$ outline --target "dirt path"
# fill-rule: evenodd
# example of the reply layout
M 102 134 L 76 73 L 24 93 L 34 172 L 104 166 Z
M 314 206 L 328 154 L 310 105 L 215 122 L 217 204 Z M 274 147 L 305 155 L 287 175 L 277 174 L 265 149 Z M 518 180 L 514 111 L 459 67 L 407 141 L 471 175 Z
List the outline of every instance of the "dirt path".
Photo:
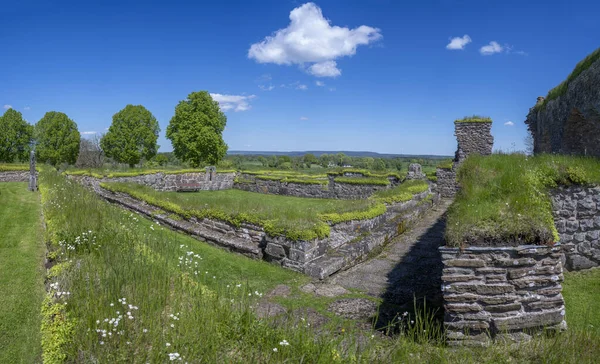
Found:
M 452 200 L 442 200 L 433 208 L 407 232 L 388 245 L 378 256 L 331 277 L 327 282 L 351 289 L 358 289 L 372 296 L 383 298 L 385 304 L 396 306 L 413 306 L 413 297 L 419 298 L 427 297 L 428 301 L 434 304 L 441 304 L 441 294 L 440 290 L 442 265 L 438 250 L 444 239 L 445 221 L 444 214 Z

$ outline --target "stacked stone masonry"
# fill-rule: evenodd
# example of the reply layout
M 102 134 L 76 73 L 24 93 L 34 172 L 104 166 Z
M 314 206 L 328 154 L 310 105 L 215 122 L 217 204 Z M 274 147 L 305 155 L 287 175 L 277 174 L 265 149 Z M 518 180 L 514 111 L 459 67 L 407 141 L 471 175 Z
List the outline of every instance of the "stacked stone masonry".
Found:
M 493 143 L 493 138 L 491 134 L 492 122 L 455 122 L 455 134 L 458 144 L 458 148 L 455 156 L 455 160 L 459 165 L 468 156 L 472 154 L 489 155 L 492 153 Z
M 194 218 L 186 219 L 182 217 L 174 218 L 172 214 L 166 213 L 157 207 L 135 199 L 125 193 L 113 193 L 100 187 L 97 178 L 72 176 L 72 178 L 91 188 L 102 197 L 111 202 L 117 203 L 127 208 L 144 214 L 175 229 L 188 233 L 202 240 L 254 258 L 266 260 L 309 275 L 315 278 L 322 279 L 365 258 L 369 252 L 385 243 L 399 234 L 437 201 L 438 197 L 429 190 L 415 195 L 412 200 L 388 206 L 386 213 L 371 219 L 349 221 L 332 225 L 329 238 L 306 241 L 292 241 L 281 236 L 270 236 L 261 227 L 247 224 L 237 226 L 221 221 Z
M 600 58 L 570 82 L 565 93 L 541 106 L 544 100 L 543 96 L 538 99 L 536 105 L 530 109 L 525 122 L 534 140 L 534 153 L 558 153 L 584 155 L 600 156 L 600 86 Z
M 0 182 L 27 182 L 29 181 L 30 173 L 29 171 L 6 171 L 4 172 L 0 172 Z
M 440 249 L 444 265 L 442 281 L 448 345 L 485 346 L 493 341 L 512 342 L 527 340 L 533 335 L 546 331 L 561 331 L 566 329 L 565 310 L 561 283 L 563 279 L 560 246 L 549 247 L 543 246 L 519 246 L 515 247 L 470 247 L 465 249 L 442 247 Z
M 388 186 L 359 184 L 341 183 L 335 181 L 333 176 L 328 179 L 323 181 L 327 184 L 308 184 L 267 180 L 260 179 L 253 175 L 241 173 L 239 180 L 244 181 L 235 183 L 234 188 L 252 192 L 302 197 L 317 198 L 348 199 L 363 199 L 367 198 L 377 191 L 390 188 L 395 186 L 400 182 L 394 177 L 389 177 L 390 183 Z M 352 176 L 359 179 L 362 175 Z
M 554 222 L 558 232 L 565 257 L 564 265 L 567 270 L 579 270 L 600 266 L 600 187 L 569 186 L 571 187 L 561 187 L 551 191 L 551 195 L 553 207 Z
M 451 169 L 437 168 L 436 172 L 437 180 L 437 189 L 441 197 L 448 198 L 452 198 L 457 193 L 458 189 L 458 185 L 456 179 L 456 174 L 455 170 Z
M 159 173 L 128 177 L 101 178 L 101 182 L 122 182 L 142 184 L 153 188 L 159 191 L 203 190 L 220 190 L 233 188 L 234 181 L 236 173 L 206 173 L 200 172 L 198 173 L 191 173 L 173 174 Z

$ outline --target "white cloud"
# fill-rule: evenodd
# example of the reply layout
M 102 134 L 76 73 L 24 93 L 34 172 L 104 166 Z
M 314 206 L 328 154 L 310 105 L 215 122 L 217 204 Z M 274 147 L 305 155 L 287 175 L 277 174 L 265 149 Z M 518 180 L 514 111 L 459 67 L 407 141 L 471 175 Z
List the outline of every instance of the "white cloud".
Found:
M 313 64 L 306 70 L 312 74 L 319 77 L 332 77 L 339 76 L 341 72 L 334 61 L 336 58 L 354 55 L 358 46 L 367 45 L 382 38 L 381 34 L 379 29 L 363 25 L 353 29 L 345 27 L 331 26 L 329 20 L 323 17 L 321 9 L 313 3 L 307 3 L 290 11 L 290 23 L 287 28 L 277 30 L 271 36 L 267 36 L 262 42 L 252 44 L 248 52 L 248 57 L 260 63 L 272 63 L 280 65 L 299 64 L 297 65 Z
M 12 105 L 5 104 L 3 107 L 5 109 L 11 109 L 12 107 Z
M 25 110 L 27 110 L 25 111 L 32 109 L 28 106 L 27 106 L 23 108 Z
M 328 88 L 330 89 L 328 90 L 332 92 L 337 90 L 336 89 L 335 87 L 330 87 L 332 88 Z
M 276 87 L 272 85 L 265 86 L 267 85 L 260 85 L 258 86 L 261 90 L 266 91 L 270 91 L 274 89 Z
M 224 111 L 232 110 L 236 112 L 250 110 L 251 106 L 248 101 L 256 97 L 255 95 L 244 96 L 240 95 L 226 95 L 215 93 L 210 93 L 212 98 L 219 103 L 221 109 Z
M 508 121 L 503 124 L 506 126 L 514 126 L 514 123 L 512 121 Z
M 466 34 L 462 37 L 455 37 L 450 39 L 450 43 L 448 44 L 447 44 L 446 48 L 450 50 L 463 50 L 467 44 L 472 42 L 471 38 L 467 35 Z
M 308 70 L 309 73 L 317 77 L 336 77 L 341 75 L 341 70 L 337 68 L 337 61 L 326 61 L 324 62 L 316 63 L 309 67 Z
M 315 81 L 315 84 L 320 87 L 326 86 L 325 85 L 325 83 L 321 81 L 317 81 L 319 80 Z
M 307 90 L 308 87 L 307 86 L 303 84 L 299 84 L 296 88 L 300 90 Z
M 98 133 L 95 131 L 85 131 L 80 133 L 83 135 L 92 135 Z
M 496 53 L 500 53 L 504 51 L 504 48 L 499 44 L 495 41 L 491 41 L 489 44 L 480 48 L 480 53 L 483 55 L 492 55 Z
M 299 120 L 307 120 L 310 118 L 303 116 L 299 118 L 301 119 Z

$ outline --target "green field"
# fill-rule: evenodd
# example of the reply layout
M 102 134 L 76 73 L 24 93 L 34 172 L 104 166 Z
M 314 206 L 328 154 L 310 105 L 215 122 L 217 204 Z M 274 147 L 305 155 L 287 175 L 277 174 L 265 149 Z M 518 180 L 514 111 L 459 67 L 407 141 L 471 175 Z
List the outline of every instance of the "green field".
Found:
M 43 283 L 45 246 L 43 242 L 39 198 L 39 194 L 27 191 L 27 183 L 0 183 L 0 363 L 32 363 L 38 361 L 41 353 L 40 336 L 40 309 L 44 291 Z

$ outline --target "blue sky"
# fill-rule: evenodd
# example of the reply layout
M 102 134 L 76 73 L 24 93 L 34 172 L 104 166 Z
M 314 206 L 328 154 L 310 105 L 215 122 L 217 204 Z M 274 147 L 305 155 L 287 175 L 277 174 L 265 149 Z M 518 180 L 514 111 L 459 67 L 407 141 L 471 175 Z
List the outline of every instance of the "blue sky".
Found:
M 304 2 L 277 0 L 270 1 L 118 2 L 104 1 L 100 4 L 27 0 L 3 4 L 0 14 L 0 106 L 17 108 L 31 124 L 37 122 L 47 110 L 63 111 L 77 123 L 81 132 L 105 132 L 114 114 L 128 104 L 142 104 L 158 118 L 161 129 L 159 141 L 161 152 L 173 149 L 163 134 L 178 102 L 193 91 L 206 90 L 215 95 L 229 118 L 223 137 L 231 150 L 297 151 L 302 150 L 364 150 L 387 153 L 452 155 L 456 147 L 452 120 L 466 115 L 481 114 L 492 116 L 496 150 L 522 149 L 526 130 L 523 120 L 536 99 L 565 79 L 578 61 L 600 46 L 600 1 L 423 1 L 361 0 Z

